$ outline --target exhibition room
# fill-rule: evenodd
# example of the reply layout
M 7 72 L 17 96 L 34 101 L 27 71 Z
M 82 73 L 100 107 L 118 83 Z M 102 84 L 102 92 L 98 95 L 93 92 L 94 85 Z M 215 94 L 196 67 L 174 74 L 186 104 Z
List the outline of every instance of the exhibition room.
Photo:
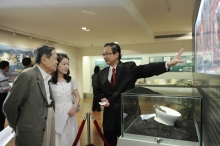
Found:
M 72 145 L 77 146 L 82 145 L 132 146 L 136 145 L 141 146 L 220 146 L 220 131 L 219 127 L 220 119 L 220 0 L 92 0 L 61 0 L 40 0 L 36 1 L 16 0 L 1 0 L 0 11 L 0 95 L 4 94 L 4 100 L 1 100 L 1 112 L 4 129 L 0 133 L 0 146 L 29 145 L 35 145 L 37 140 L 44 143 L 45 135 L 37 135 L 35 140 L 36 129 L 33 124 L 39 125 L 33 120 L 27 124 L 18 118 L 24 118 L 24 113 L 34 110 L 39 106 L 39 111 L 47 111 L 48 113 L 44 120 L 48 122 L 49 108 L 54 108 L 55 126 L 55 145 Z M 59 106 L 57 100 L 59 95 L 58 90 L 65 88 L 59 79 L 62 74 L 65 83 L 71 83 L 71 91 L 66 89 L 75 100 L 71 100 L 71 107 L 67 113 L 58 115 Z M 46 108 L 37 103 L 42 101 L 36 99 L 31 103 L 33 88 L 38 88 L 38 82 L 33 79 L 26 81 L 29 75 L 21 81 L 21 77 L 37 67 L 44 81 L 39 86 L 42 97 L 45 96 Z M 68 134 L 69 129 L 65 127 L 72 117 L 74 117 L 76 126 L 74 135 Z M 43 53 L 38 62 L 39 52 L 36 51 L 43 46 L 53 49 L 48 55 Z M 46 62 L 55 54 L 55 69 L 48 73 L 45 68 L 53 64 Z M 10 116 L 10 111 L 6 111 L 11 98 L 11 109 L 19 113 L 16 117 Z M 23 63 L 23 58 L 30 58 L 32 65 L 27 70 Z M 1 66 L 1 62 L 9 62 L 9 67 L 6 72 Z M 41 69 L 50 77 L 48 81 L 56 84 L 52 85 L 45 80 Z M 47 103 L 48 92 L 55 99 L 51 104 Z M 59 71 L 63 60 L 67 61 L 65 70 Z M 21 89 L 25 91 L 25 96 L 21 97 L 21 101 L 12 99 L 19 98 Z M 17 83 L 26 84 L 27 91 Z M 34 113 L 28 113 L 27 115 L 34 119 Z M 93 78 L 95 74 L 97 78 L 94 85 Z M 13 102 L 15 105 L 17 109 L 13 109 Z M 58 85 L 54 92 L 54 85 Z M 22 134 L 24 141 L 20 140 Z M 65 138 L 71 139 L 69 143 Z M 41 96 L 37 91 L 36 96 Z M 25 110 L 27 106 L 31 110 Z M 56 125 L 58 118 L 60 123 Z M 99 68 L 96 73 L 95 67 Z M 67 118 L 65 122 L 61 119 Z M 62 142 L 58 144 L 59 138 Z M 70 79 L 66 78 L 66 73 Z M 34 78 L 32 74 L 29 78 Z M 19 94 L 15 94 L 16 89 Z M 69 113 L 73 110 L 73 115 Z M 19 127 L 21 123 L 24 127 Z

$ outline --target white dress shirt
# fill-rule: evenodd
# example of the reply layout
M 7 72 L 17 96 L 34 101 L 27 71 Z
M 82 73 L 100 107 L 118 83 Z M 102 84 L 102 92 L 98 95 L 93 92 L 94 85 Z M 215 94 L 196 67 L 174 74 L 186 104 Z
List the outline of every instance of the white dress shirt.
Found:
M 109 82 L 111 82 L 112 74 L 112 68 L 114 68 L 110 66 L 109 68 L 109 72 L 108 77 Z M 115 68 L 115 75 L 116 73 L 116 67 L 118 66 L 113 67 Z
M 44 80 L 44 82 L 46 93 L 48 104 L 50 105 L 52 101 L 50 98 L 50 94 L 48 81 L 51 79 L 51 75 L 46 73 L 46 72 L 37 65 L 37 66 L 39 69 L 41 73 Z
M 8 80 L 7 76 L 6 78 L 5 75 L 2 71 L 1 69 L 0 71 L 0 93 L 6 93 L 6 89 L 9 89 L 10 87 Z

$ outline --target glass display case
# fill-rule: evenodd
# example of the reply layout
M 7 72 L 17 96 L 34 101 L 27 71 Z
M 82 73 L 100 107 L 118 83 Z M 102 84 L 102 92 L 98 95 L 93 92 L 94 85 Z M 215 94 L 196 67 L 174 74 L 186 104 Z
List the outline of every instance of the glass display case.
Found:
M 126 92 L 122 93 L 122 111 L 123 115 L 122 124 L 122 134 L 119 140 L 119 146 L 124 146 L 122 145 L 130 146 L 139 145 L 137 146 L 147 145 L 151 146 L 160 144 L 160 146 L 175 146 L 200 146 L 202 134 L 201 129 L 201 117 L 202 99 L 200 94 L 196 88 L 185 88 L 159 87 L 137 87 L 133 89 Z

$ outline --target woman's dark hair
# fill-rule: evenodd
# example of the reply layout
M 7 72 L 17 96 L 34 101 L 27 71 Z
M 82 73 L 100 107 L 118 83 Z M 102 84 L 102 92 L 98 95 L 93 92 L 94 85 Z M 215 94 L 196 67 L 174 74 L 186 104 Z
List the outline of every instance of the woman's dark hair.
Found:
M 52 75 L 51 81 L 54 85 L 55 84 L 58 82 L 58 69 L 56 69 L 56 70 Z M 57 54 L 58 58 L 57 59 L 58 62 L 57 67 L 59 64 L 62 60 L 62 59 L 67 58 L 69 60 L 68 56 L 65 54 Z M 64 78 L 68 84 L 71 80 L 71 76 L 69 76 L 70 72 L 69 69 L 67 73 L 68 74 L 64 74 Z
M 100 71 L 100 67 L 99 66 L 95 66 L 94 70 L 94 74 L 96 74 Z
M 104 46 L 104 47 L 109 46 L 110 46 L 113 54 L 117 53 L 118 52 L 119 53 L 119 57 L 117 58 L 120 60 L 122 56 L 121 53 L 121 49 L 119 45 L 116 43 L 112 42 L 110 43 L 106 43 Z
M 0 64 L 0 69 L 4 69 L 9 66 L 9 62 L 7 61 L 1 61 Z
M 34 52 L 36 56 L 35 59 L 35 63 L 40 64 L 41 62 L 41 60 L 42 56 L 46 56 L 48 59 L 52 56 L 52 52 L 54 49 L 54 47 L 51 47 L 44 45 L 42 46 L 41 46 L 37 48 L 36 48 Z

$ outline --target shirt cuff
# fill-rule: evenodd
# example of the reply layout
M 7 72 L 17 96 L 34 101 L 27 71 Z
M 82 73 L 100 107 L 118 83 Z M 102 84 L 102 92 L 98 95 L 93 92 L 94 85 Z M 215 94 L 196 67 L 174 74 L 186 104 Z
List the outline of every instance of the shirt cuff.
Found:
M 166 70 L 169 71 L 169 68 L 167 63 L 166 61 L 165 66 Z

